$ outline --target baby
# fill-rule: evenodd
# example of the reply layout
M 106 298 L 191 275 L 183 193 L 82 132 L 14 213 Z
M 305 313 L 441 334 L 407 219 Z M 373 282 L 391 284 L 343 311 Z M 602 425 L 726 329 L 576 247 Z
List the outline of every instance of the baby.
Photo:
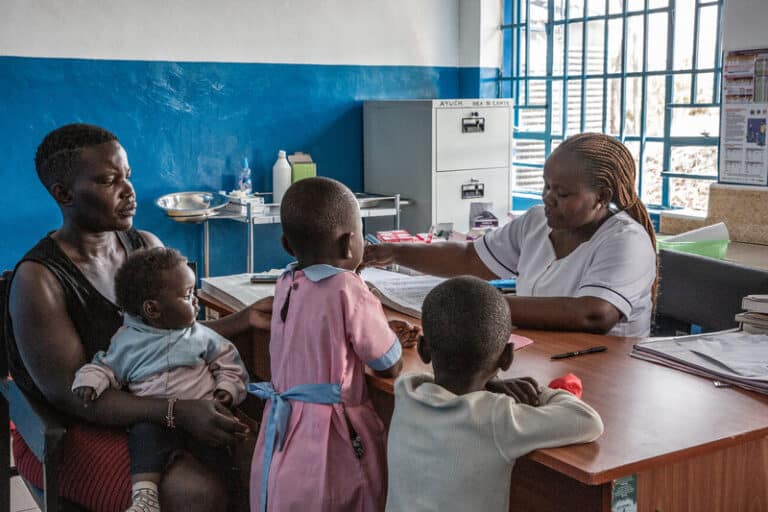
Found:
M 195 442 L 182 432 L 173 430 L 173 402 L 177 399 L 216 399 L 228 408 L 239 403 L 245 398 L 245 388 L 248 378 L 247 372 L 234 345 L 212 330 L 195 321 L 199 309 L 195 292 L 195 275 L 186 264 L 187 260 L 177 250 L 161 247 L 132 253 L 115 275 L 115 288 L 118 304 L 124 311 L 124 324 L 112 338 L 107 352 L 100 352 L 77 372 L 71 389 L 87 403 L 96 399 L 109 387 L 119 389 L 126 386 L 135 395 L 170 399 L 168 426 L 145 423 L 134 424 L 129 430 L 129 451 L 131 460 L 132 502 L 129 512 L 159 512 L 158 485 L 163 471 L 175 450 L 185 449 L 207 464 L 218 468 L 229 456 L 215 448 Z

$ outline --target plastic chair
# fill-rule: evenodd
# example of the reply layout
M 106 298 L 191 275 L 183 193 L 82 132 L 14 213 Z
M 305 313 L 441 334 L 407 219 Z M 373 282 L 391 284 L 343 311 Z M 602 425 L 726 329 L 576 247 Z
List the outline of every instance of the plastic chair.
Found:
M 653 336 L 667 336 L 691 332 L 691 325 L 698 325 L 702 333 L 735 328 L 738 324 L 734 318 L 736 314 L 742 311 L 741 304 L 743 297 L 749 294 L 768 293 L 768 271 L 689 253 L 661 250 L 659 254 L 659 289 L 657 299 L 656 316 L 652 332 Z
M 63 415 L 53 409 L 50 405 L 27 398 L 14 382 L 9 373 L 6 347 L 7 339 L 5 335 L 8 303 L 8 290 L 12 272 L 6 270 L 0 277 L 0 337 L 0 393 L 2 397 L 0 401 L 0 512 L 10 511 L 10 478 L 19 474 L 10 461 L 10 427 L 9 420 L 13 420 L 16 428 L 43 467 L 44 488 L 39 489 L 22 478 L 41 511 L 82 511 L 83 509 L 63 499 L 58 496 L 58 467 L 60 451 L 66 431 Z

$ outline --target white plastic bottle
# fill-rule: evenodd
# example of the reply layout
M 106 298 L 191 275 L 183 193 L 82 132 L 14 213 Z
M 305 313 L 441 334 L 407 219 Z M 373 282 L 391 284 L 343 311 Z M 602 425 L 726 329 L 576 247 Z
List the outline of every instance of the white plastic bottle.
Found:
M 279 204 L 291 183 L 291 167 L 286 158 L 286 152 L 283 150 L 279 150 L 278 154 L 278 158 L 274 165 L 272 170 L 273 174 L 273 202 Z

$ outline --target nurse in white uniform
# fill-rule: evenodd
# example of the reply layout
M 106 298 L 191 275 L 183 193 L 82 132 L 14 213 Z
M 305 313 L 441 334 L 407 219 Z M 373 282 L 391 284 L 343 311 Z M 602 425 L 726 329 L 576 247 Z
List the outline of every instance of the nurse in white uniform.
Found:
M 429 274 L 447 276 L 470 274 L 487 279 L 517 277 L 517 295 L 508 298 L 514 325 L 524 328 L 567 330 L 605 333 L 620 336 L 649 336 L 657 275 L 654 231 L 648 213 L 635 191 L 635 164 L 631 153 L 617 139 L 603 134 L 585 133 L 568 138 L 547 159 L 544 169 L 543 205 L 531 208 L 521 217 L 473 242 L 448 242 L 436 244 L 383 244 L 366 247 L 365 264 L 372 265 L 397 263 Z

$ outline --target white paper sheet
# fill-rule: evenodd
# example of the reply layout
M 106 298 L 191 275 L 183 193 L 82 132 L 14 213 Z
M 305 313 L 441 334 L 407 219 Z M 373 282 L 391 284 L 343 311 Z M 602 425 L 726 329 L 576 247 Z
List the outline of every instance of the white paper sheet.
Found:
M 707 226 L 666 238 L 662 241 L 667 242 L 693 242 L 719 240 L 730 240 L 728 230 L 725 224 L 722 222 Z

